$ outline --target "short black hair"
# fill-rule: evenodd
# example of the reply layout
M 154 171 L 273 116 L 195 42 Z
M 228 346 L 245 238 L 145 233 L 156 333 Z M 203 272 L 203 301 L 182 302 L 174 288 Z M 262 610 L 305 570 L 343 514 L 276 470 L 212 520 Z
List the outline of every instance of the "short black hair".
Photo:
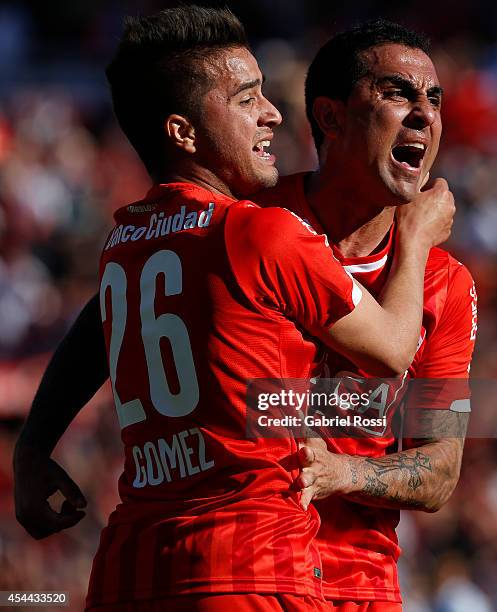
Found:
M 121 127 L 152 176 L 157 175 L 165 161 L 165 137 L 163 129 L 164 120 L 172 113 L 185 114 L 192 120 L 199 112 L 199 102 L 211 85 L 211 75 L 205 62 L 221 50 L 231 47 L 249 47 L 243 25 L 228 8 L 216 8 L 187 5 L 162 10 L 152 16 L 126 17 L 124 24 L 124 31 L 114 58 L 105 72 L 110 85 L 115 115 Z
M 321 47 L 311 64 L 308 71 L 305 84 L 305 100 L 307 117 L 311 125 L 312 133 L 318 153 L 324 137 L 313 115 L 313 105 L 316 98 L 320 96 L 325 96 L 334 99 L 347 100 L 356 82 L 367 73 L 368 67 L 361 55 L 363 51 L 382 44 L 392 43 L 420 49 L 428 54 L 430 49 L 430 43 L 427 37 L 410 30 L 398 24 L 382 19 L 375 19 L 356 26 L 350 29 L 337 34 Z

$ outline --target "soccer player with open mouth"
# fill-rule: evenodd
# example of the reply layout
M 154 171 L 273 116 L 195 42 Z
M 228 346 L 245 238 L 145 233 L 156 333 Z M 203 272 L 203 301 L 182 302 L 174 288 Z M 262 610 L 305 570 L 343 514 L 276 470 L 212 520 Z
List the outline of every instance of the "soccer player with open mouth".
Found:
M 323 591 L 321 558 L 316 539 L 320 519 L 313 505 L 304 511 L 291 485 L 298 475 L 298 466 L 286 467 L 286 460 L 299 451 L 295 438 L 249 440 L 245 437 L 246 385 L 250 378 L 308 378 L 313 375 L 321 342 L 360 368 L 377 375 L 400 375 L 412 362 L 420 333 L 424 268 L 431 247 L 449 236 L 454 210 L 452 195 L 442 181 L 426 192 L 412 191 L 412 201 L 398 215 L 396 253 L 379 303 L 340 266 L 326 240 L 291 212 L 280 208 L 261 208 L 242 198 L 277 183 L 274 159 L 266 150 L 281 116 L 262 93 L 262 75 L 247 45 L 242 25 L 229 11 L 189 6 L 129 21 L 115 58 L 107 71 L 117 118 L 155 183 L 145 198 L 116 211 L 116 224 L 102 250 L 99 303 L 106 343 L 102 342 L 100 323 L 89 333 L 95 318 L 94 301 L 83 313 L 78 327 L 87 331 L 71 357 L 71 333 L 50 365 L 15 450 L 16 506 L 19 521 L 38 539 L 75 524 L 83 517 L 84 495 L 49 454 L 83 402 L 110 374 L 125 453 L 124 471 L 118 484 L 122 501 L 110 517 L 94 561 L 87 603 L 88 609 L 110 610 L 328 610 Z M 67 498 L 60 513 L 53 511 L 46 500 L 57 489 Z M 83 355 L 91 362 L 84 392 L 78 380 Z M 105 346 L 109 368 L 101 355 Z
M 387 419 L 387 427 L 349 429 L 350 437 L 327 437 L 327 448 L 320 439 L 312 439 L 302 452 L 304 469 L 298 483 L 305 488 L 302 500 L 304 507 L 314 498 L 321 520 L 318 542 L 323 564 L 324 591 L 329 604 L 347 611 L 347 601 L 357 610 L 388 612 L 402 609 L 396 562 L 400 553 L 395 530 L 399 520 L 399 509 L 435 511 L 447 501 L 458 481 L 464 441 L 461 432 L 469 405 L 467 383 L 476 334 L 476 291 L 469 270 L 445 251 L 437 247 L 430 251 L 424 281 L 423 319 L 414 360 L 396 384 L 384 385 L 370 370 L 358 368 L 341 354 L 329 352 L 324 377 L 347 377 L 360 393 L 367 389 L 378 399 L 367 408 L 346 413 Z M 327 235 L 336 257 L 354 277 L 376 295 L 380 295 L 398 247 L 394 218 L 395 210 L 403 209 L 424 182 L 437 155 L 440 140 L 442 92 L 426 38 L 395 24 L 380 20 L 370 22 L 336 35 L 321 48 L 310 66 L 306 81 L 306 108 L 319 156 L 319 169 L 313 173 L 303 173 L 281 178 L 277 186 L 252 198 L 260 204 L 285 206 L 307 220 L 316 231 Z M 407 431 L 400 453 L 390 426 L 403 407 L 406 421 L 415 419 L 420 438 L 414 441 Z M 404 396 L 409 380 L 425 381 Z

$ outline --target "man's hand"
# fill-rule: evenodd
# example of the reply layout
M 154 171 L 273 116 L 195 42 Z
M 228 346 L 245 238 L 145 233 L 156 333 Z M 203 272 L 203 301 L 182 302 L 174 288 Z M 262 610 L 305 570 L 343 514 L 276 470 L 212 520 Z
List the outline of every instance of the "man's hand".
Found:
M 300 503 L 305 510 L 313 499 L 321 499 L 334 494 L 345 496 L 349 500 L 368 506 L 388 508 L 422 510 L 428 512 L 435 512 L 447 501 L 458 481 L 464 441 L 462 437 L 441 439 L 411 449 L 379 457 L 356 456 L 333 453 L 327 450 L 325 442 L 321 439 L 306 439 L 300 449 L 298 455 L 302 469 L 301 473 L 294 482 L 294 487 L 302 491 Z
M 412 203 L 396 207 L 397 229 L 401 241 L 414 241 L 425 247 L 430 248 L 446 241 L 450 235 L 455 211 L 454 198 L 445 179 L 437 178 L 429 189 L 420 192 Z
M 348 455 L 340 455 L 329 452 L 325 442 L 321 437 L 306 439 L 299 450 L 298 456 L 302 470 L 294 485 L 303 492 L 299 503 L 306 511 L 312 499 L 321 499 L 333 494 L 346 492 L 348 479 L 350 480 L 347 463 Z
M 33 454 L 23 455 L 17 454 L 14 462 L 15 484 L 15 496 L 16 518 L 31 536 L 37 539 L 41 539 L 67 528 L 74 526 L 85 516 L 85 512 L 81 510 L 87 503 L 83 493 L 62 467 L 50 458 L 41 458 Z M 47 499 L 57 491 L 61 492 L 65 498 L 59 513 L 53 510 Z

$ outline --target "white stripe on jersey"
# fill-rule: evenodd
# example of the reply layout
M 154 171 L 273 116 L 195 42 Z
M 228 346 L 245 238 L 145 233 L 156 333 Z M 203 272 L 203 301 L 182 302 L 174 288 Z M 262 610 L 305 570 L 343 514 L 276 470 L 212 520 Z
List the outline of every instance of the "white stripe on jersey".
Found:
M 388 258 L 388 254 L 387 254 L 378 261 L 360 264 L 350 265 L 345 265 L 344 267 L 346 271 L 352 274 L 357 273 L 362 273 L 374 271 L 382 268 L 385 264 Z

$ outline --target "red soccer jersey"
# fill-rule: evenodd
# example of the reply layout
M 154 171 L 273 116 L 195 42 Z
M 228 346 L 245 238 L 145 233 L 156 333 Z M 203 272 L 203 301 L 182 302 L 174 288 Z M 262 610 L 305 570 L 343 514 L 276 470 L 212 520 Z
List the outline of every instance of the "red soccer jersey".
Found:
M 372 507 L 352 502 L 336 495 L 315 503 L 321 518 L 321 527 L 317 537 L 323 565 L 323 585 L 326 597 L 331 600 L 360 600 L 401 602 L 396 563 L 400 553 L 395 530 L 399 520 L 399 511 Z M 430 251 L 425 274 L 424 315 L 418 350 L 405 378 L 446 378 L 463 379 L 468 377 L 476 330 L 476 295 L 473 281 L 467 269 L 443 249 L 435 248 Z M 352 275 L 374 294 L 379 294 L 387 277 L 394 246 L 393 227 L 385 242 L 376 253 L 366 257 L 346 258 L 332 245 L 336 257 Z M 323 233 L 323 229 L 307 203 L 304 190 L 304 173 L 282 178 L 277 187 L 257 195 L 254 200 L 261 205 L 285 206 L 307 221 L 318 232 Z M 376 457 L 385 455 L 395 442 L 387 427 L 386 431 L 356 432 L 356 438 L 332 438 L 327 440 L 328 446 L 333 452 Z M 378 410 L 385 414 L 390 425 L 394 416 L 398 414 L 403 394 L 399 384 L 393 393 L 390 389 L 372 411 L 371 416 L 378 416 Z M 325 376 L 340 376 L 340 372 L 354 372 L 368 378 L 367 372 L 360 372 L 342 356 L 332 353 L 328 355 Z
M 308 229 L 295 215 L 279 208 L 266 209 L 218 195 L 189 183 L 176 183 L 155 187 L 144 200 L 120 209 L 102 255 L 100 299 L 111 377 L 125 452 L 125 468 L 118 485 L 122 502 L 110 517 L 93 564 L 87 606 L 191 593 L 228 592 L 280 592 L 322 597 L 320 558 L 314 541 L 320 522 L 316 511 L 304 512 L 289 487 L 298 473 L 283 461 L 298 450 L 294 438 L 247 439 L 245 429 L 247 380 L 254 378 L 307 378 L 312 375 L 319 339 L 334 322 L 352 310 L 360 292 L 333 256 L 325 238 Z

